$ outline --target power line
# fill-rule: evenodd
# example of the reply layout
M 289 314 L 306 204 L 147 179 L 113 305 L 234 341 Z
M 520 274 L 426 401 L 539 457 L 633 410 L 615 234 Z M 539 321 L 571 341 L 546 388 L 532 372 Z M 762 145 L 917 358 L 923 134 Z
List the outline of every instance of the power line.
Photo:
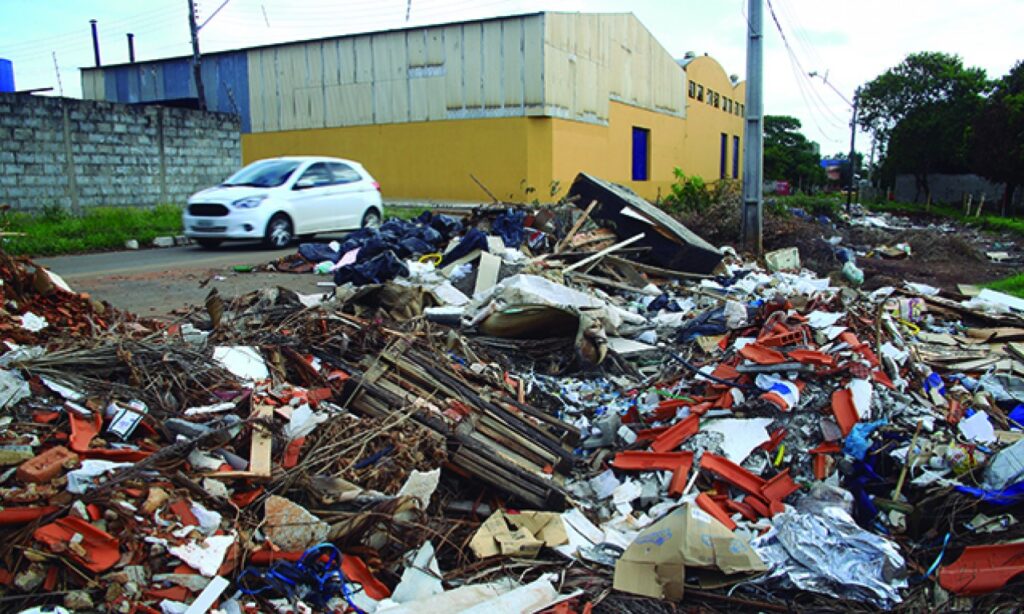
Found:
M 101 27 L 118 29 L 126 25 L 130 26 L 153 23 L 158 20 L 164 25 L 171 13 L 178 12 L 175 7 L 168 5 L 160 9 L 151 10 L 128 17 L 99 22 Z M 12 53 L 26 49 L 51 47 L 53 42 L 64 41 L 82 36 L 85 26 L 83 28 L 17 42 L 4 43 L 4 53 Z
M 807 73 L 789 42 L 775 11 L 771 0 L 766 0 L 774 23 L 778 31 L 791 60 L 799 74 L 799 79 L 808 85 L 811 96 L 811 100 L 816 102 L 819 112 L 823 110 L 841 123 L 842 119 L 831 110 L 815 88 L 813 82 L 807 77 Z M 832 121 L 825 117 L 825 120 L 837 127 L 841 125 Z
M 781 37 L 795 75 L 799 89 L 813 121 L 817 124 L 817 120 L 814 116 L 815 113 L 820 114 L 822 120 L 835 128 L 844 127 L 841 123 L 842 119 L 831 110 L 814 87 L 791 45 L 782 27 L 771 1 L 767 0 L 768 8 L 775 26 Z M 828 139 L 819 124 L 818 129 Z

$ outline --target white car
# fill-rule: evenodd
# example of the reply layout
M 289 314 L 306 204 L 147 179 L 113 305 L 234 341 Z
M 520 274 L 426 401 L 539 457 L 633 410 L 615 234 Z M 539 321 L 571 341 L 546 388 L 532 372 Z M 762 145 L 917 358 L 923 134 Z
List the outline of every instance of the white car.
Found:
M 318 233 L 352 230 L 364 227 L 376 227 L 382 222 L 383 210 L 379 184 L 359 163 L 343 159 L 320 157 L 283 157 L 261 160 L 244 167 L 218 186 L 203 190 L 190 197 L 183 216 L 184 234 L 206 248 L 215 248 L 226 240 L 245 240 L 262 239 L 268 247 L 284 248 L 297 236 L 305 237 Z

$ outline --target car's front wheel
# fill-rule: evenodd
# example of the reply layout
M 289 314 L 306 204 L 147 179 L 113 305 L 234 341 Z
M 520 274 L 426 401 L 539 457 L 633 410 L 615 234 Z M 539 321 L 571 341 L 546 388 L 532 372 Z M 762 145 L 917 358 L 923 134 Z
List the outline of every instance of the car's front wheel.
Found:
M 361 227 L 364 228 L 376 228 L 380 226 L 381 220 L 380 213 L 375 209 L 369 209 L 364 215 L 362 220 Z
M 282 214 L 276 214 L 268 223 L 264 239 L 265 245 L 270 248 L 281 249 L 287 247 L 292 241 L 294 237 L 294 231 L 290 219 L 286 216 Z
M 208 249 L 214 249 L 218 247 L 222 244 L 222 240 L 214 238 L 197 238 L 196 243 L 203 248 Z

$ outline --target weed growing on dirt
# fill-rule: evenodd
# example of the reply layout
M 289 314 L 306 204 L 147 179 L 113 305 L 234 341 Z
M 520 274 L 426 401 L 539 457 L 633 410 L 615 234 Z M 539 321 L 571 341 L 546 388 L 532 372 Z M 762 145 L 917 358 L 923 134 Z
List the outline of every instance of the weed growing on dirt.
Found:
M 24 237 L 8 237 L 3 240 L 4 249 L 12 255 L 45 256 L 123 249 L 126 240 L 135 239 L 144 247 L 156 237 L 182 234 L 181 220 L 182 208 L 175 205 L 161 205 L 150 209 L 106 207 L 90 209 L 81 215 L 74 215 L 64 208 L 47 207 L 37 213 L 8 213 L 2 222 L 5 231 L 25 233 Z M 423 207 L 385 207 L 385 217 L 397 217 L 403 219 L 413 219 L 428 209 Z
M 126 240 L 135 239 L 144 246 L 158 236 L 181 234 L 181 208 L 174 205 L 162 205 L 150 209 L 106 207 L 90 209 L 81 215 L 73 215 L 65 209 L 47 208 L 38 213 L 8 213 L 4 220 L 5 231 L 25 233 L 20 237 L 9 237 L 4 239 L 4 249 L 11 254 L 39 256 L 122 249 Z
M 787 209 L 798 208 L 814 216 L 825 215 L 831 217 L 835 217 L 842 211 L 843 205 L 842 197 L 835 195 L 817 195 L 795 194 L 797 195 L 769 197 L 774 201 L 773 206 Z
M 932 215 L 956 220 L 962 223 L 974 225 L 987 230 L 1011 232 L 1024 237 L 1024 219 L 983 214 L 979 217 L 965 215 L 962 210 L 956 207 L 947 205 L 932 205 L 926 209 L 923 204 L 896 202 L 867 204 L 868 208 L 875 211 L 907 215 Z
M 994 290 L 1019 297 L 1024 299 L 1024 273 L 984 284 L 985 286 Z
M 425 207 L 393 207 L 385 206 L 384 215 L 385 219 L 394 218 L 405 220 L 411 220 L 420 216 L 423 212 L 432 210 L 431 208 Z

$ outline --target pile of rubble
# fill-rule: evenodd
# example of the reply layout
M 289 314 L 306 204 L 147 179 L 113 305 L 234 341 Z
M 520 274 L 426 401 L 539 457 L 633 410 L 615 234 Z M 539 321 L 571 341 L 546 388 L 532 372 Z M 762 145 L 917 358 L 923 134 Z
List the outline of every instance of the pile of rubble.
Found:
M 0 599 L 11 612 L 47 603 L 70 611 L 159 612 L 508 612 L 671 611 L 680 601 L 716 611 L 997 608 L 1018 603 L 1013 583 L 1024 559 L 1024 300 L 985 290 L 969 298 L 917 284 L 861 291 L 839 274 L 823 278 L 799 268 L 798 253 L 775 254 L 764 267 L 710 244 L 626 190 L 581 174 L 566 205 L 535 208 L 490 207 L 467 219 L 432 215 L 356 233 L 339 245 L 304 245 L 285 267 L 333 273 L 337 285 L 328 294 L 304 295 L 273 287 L 230 300 L 212 291 L 204 305 L 168 327 L 105 311 L 29 261 L 1 260 L 5 294 L 0 381 L 2 392 Z

